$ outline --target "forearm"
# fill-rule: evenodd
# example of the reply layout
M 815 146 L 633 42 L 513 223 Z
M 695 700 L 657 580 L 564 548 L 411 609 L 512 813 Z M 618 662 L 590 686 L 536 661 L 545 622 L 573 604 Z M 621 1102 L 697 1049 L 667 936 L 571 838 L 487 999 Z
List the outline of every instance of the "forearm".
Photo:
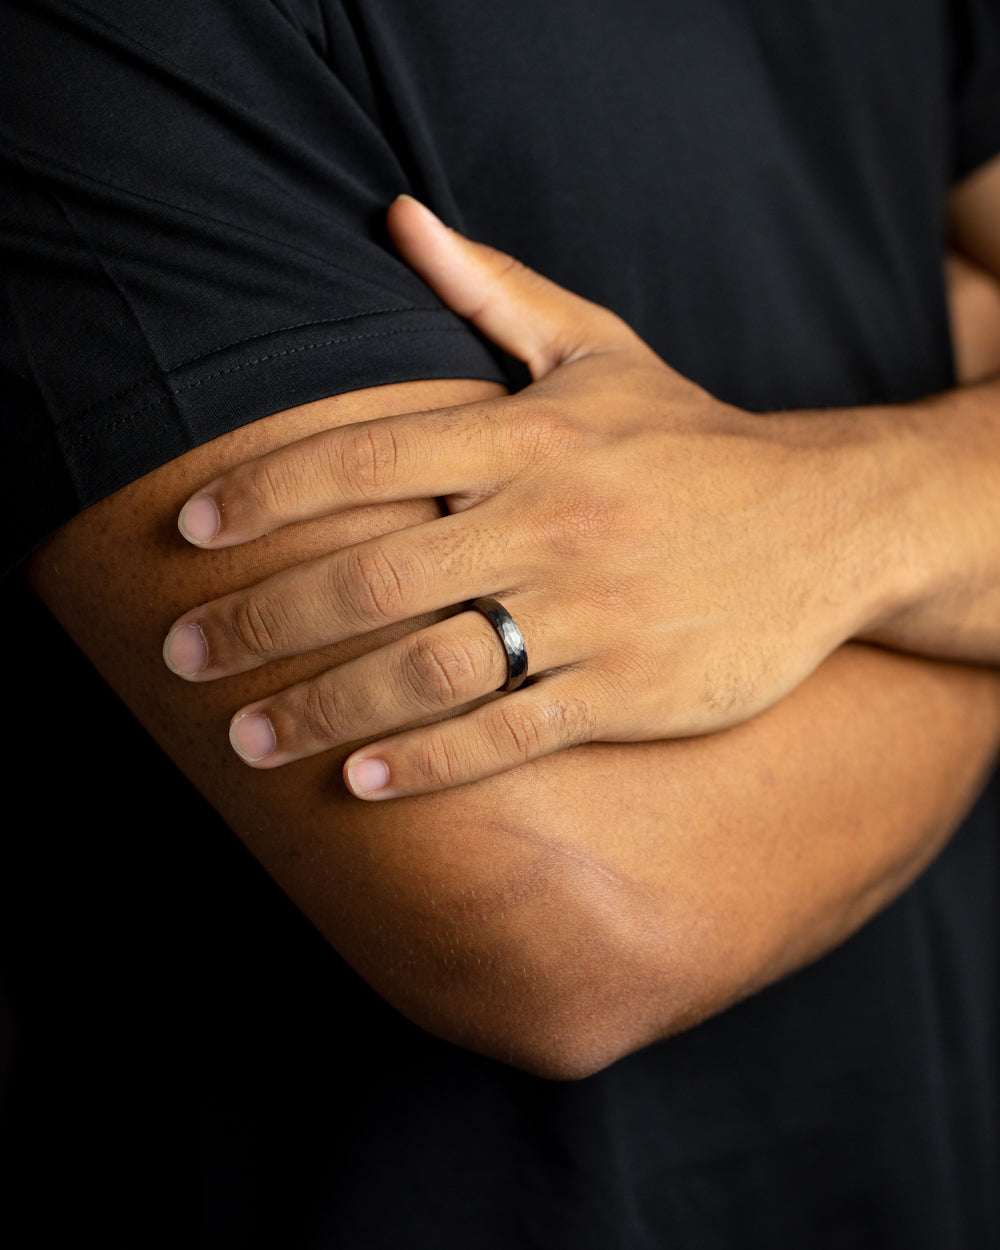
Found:
M 1000 664 L 1000 377 L 910 403 L 850 410 L 780 415 L 773 419 L 776 437 L 797 440 L 811 454 L 828 457 L 830 489 L 824 518 L 829 556 L 831 603 L 854 602 L 857 637 L 924 656 L 991 665 Z
M 873 640 L 911 651 L 996 664 L 1000 658 L 1000 161 L 998 157 L 965 180 L 953 193 L 950 212 L 953 250 L 947 269 L 948 300 L 957 377 L 964 388 L 913 404 L 872 411 L 876 451 L 893 475 L 900 493 L 895 506 L 887 493 L 883 535 L 869 534 L 870 550 L 881 540 L 894 559 L 896 584 L 888 588 L 885 619 L 872 621 L 865 634 Z
M 895 446 L 901 466 L 901 479 L 907 482 L 909 522 L 902 550 L 910 574 L 901 607 L 871 632 L 872 640 L 919 653 L 995 665 L 1000 664 L 1000 377 L 881 415 L 885 441 Z

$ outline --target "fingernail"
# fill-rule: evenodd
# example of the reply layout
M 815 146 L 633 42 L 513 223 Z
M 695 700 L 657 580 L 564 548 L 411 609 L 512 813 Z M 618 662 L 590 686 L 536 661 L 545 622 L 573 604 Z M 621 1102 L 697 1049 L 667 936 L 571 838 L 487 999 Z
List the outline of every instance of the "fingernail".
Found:
M 178 526 L 182 535 L 190 542 L 200 544 L 210 541 L 217 535 L 221 527 L 221 515 L 215 502 L 209 495 L 201 495 L 193 498 L 184 505 L 178 519 Z
M 358 797 L 372 797 L 387 786 L 389 779 L 389 768 L 385 762 L 377 758 L 364 758 L 348 766 L 348 783 L 353 793 Z
M 268 717 L 262 713 L 245 713 L 235 718 L 230 728 L 230 742 L 236 752 L 248 763 L 255 763 L 271 754 L 276 746 L 276 736 L 272 725 Z
M 197 625 L 192 624 L 181 627 L 168 636 L 164 648 L 164 659 L 169 668 L 178 675 L 185 677 L 195 676 L 208 665 L 208 649 L 203 630 Z

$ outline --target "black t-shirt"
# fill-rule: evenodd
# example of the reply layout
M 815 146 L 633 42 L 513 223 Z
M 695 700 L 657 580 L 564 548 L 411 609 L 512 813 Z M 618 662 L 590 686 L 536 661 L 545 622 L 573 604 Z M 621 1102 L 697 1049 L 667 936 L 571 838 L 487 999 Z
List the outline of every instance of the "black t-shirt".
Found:
M 1000 150 L 1000 12 L 995 0 L 504 0 L 177 0 L 165 5 L 47 0 L 6 5 L 0 17 L 5 304 L 0 322 L 8 564 L 86 505 L 205 440 L 293 404 L 370 385 L 432 376 L 522 380 L 520 372 L 443 307 L 393 254 L 381 222 L 395 193 L 411 190 L 453 223 L 620 313 L 665 359 L 722 398 L 756 411 L 910 399 L 952 383 L 941 268 L 947 187 Z M 741 1249 L 807 1246 L 979 1250 L 999 1244 L 1000 797 L 994 784 L 940 859 L 906 895 L 833 954 L 733 1010 L 576 1084 L 547 1083 L 429 1037 L 380 1002 L 308 925 L 122 711 L 11 577 L 4 612 L 19 650 L 6 704 L 24 753 L 12 792 L 30 799 L 2 842 L 3 971 L 13 1024 L 4 1107 L 11 1209 L 30 1211 L 40 1245 L 58 1220 L 143 1244 L 154 1220 L 177 1220 L 200 1177 L 210 1247 Z M 49 755 L 54 732 L 40 673 L 64 706 L 85 709 L 104 767 Z

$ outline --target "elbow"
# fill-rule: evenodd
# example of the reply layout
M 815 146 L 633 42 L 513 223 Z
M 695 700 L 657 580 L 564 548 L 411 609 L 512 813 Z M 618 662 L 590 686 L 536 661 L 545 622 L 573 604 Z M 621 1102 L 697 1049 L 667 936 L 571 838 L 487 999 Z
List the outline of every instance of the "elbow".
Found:
M 546 1012 L 547 1018 L 534 1026 L 521 1029 L 513 1039 L 504 1039 L 506 1050 L 493 1056 L 541 1079 L 564 1082 L 583 1080 L 598 1073 L 655 1040 L 655 1036 L 646 1034 L 639 1015 L 562 1011 Z
M 604 946 L 596 942 L 586 957 L 577 959 L 571 967 L 553 968 L 551 956 L 494 967 L 488 975 L 475 977 L 475 983 L 436 1002 L 431 1012 L 424 1003 L 409 1015 L 431 1032 L 461 1046 L 546 1080 L 573 1081 L 588 1078 L 648 1045 L 694 1025 L 712 1009 L 692 1009 L 692 994 L 683 990 L 668 958 L 647 963 L 641 950 L 615 942 Z
M 593 1075 L 655 1039 L 646 1033 L 642 1011 L 617 990 L 612 1003 L 605 988 L 597 984 L 585 988 L 578 972 L 569 983 L 553 984 L 527 965 L 490 980 L 480 982 L 478 993 L 455 993 L 430 1004 L 423 1002 L 402 1008 L 413 1021 L 443 1039 L 543 1079 L 559 1081 L 577 1081 Z
M 464 828 L 460 848 L 434 837 L 423 840 L 421 858 L 407 861 L 406 872 L 379 873 L 377 896 L 381 922 L 373 926 L 370 905 L 358 933 L 364 939 L 351 951 L 342 950 L 372 987 L 412 1022 L 445 1040 L 548 1080 L 577 1080 L 593 1075 L 627 1055 L 696 1022 L 695 1000 L 699 959 L 689 926 L 678 924 L 675 903 L 556 836 L 533 829 L 478 825 Z M 702 908 L 682 908 L 686 913 L 703 914 Z
M 544 1079 L 566 1081 L 588 1078 L 631 1053 L 694 1022 L 689 1009 L 690 994 L 683 988 L 690 976 L 680 974 L 660 911 L 646 895 L 638 898 L 619 882 L 604 877 L 584 889 L 573 873 L 570 885 L 562 879 L 529 902 L 504 907 L 493 914 L 477 912 L 475 924 L 455 924 L 462 911 L 456 899 L 435 914 L 450 917 L 446 932 L 439 932 L 406 986 L 386 995 L 413 1022 L 446 1040 Z
M 720 974 L 716 963 L 695 947 L 676 952 L 659 948 L 653 960 L 641 942 L 603 963 L 604 971 L 581 969 L 583 981 L 577 973 L 543 995 L 530 992 L 519 1004 L 521 1009 L 491 1023 L 471 1047 L 541 1078 L 563 1081 L 586 1079 L 645 1047 L 685 1031 L 728 1008 L 761 986 Z

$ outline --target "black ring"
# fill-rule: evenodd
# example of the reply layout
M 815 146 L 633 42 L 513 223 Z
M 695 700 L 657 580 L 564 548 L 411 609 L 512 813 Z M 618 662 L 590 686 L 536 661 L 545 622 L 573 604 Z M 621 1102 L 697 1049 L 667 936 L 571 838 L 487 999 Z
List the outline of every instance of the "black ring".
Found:
M 482 613 L 495 629 L 505 649 L 508 673 L 505 683 L 497 689 L 508 694 L 523 685 L 528 675 L 528 659 L 523 635 L 512 617 L 497 599 L 490 597 L 481 597 L 469 602 L 467 606 Z

